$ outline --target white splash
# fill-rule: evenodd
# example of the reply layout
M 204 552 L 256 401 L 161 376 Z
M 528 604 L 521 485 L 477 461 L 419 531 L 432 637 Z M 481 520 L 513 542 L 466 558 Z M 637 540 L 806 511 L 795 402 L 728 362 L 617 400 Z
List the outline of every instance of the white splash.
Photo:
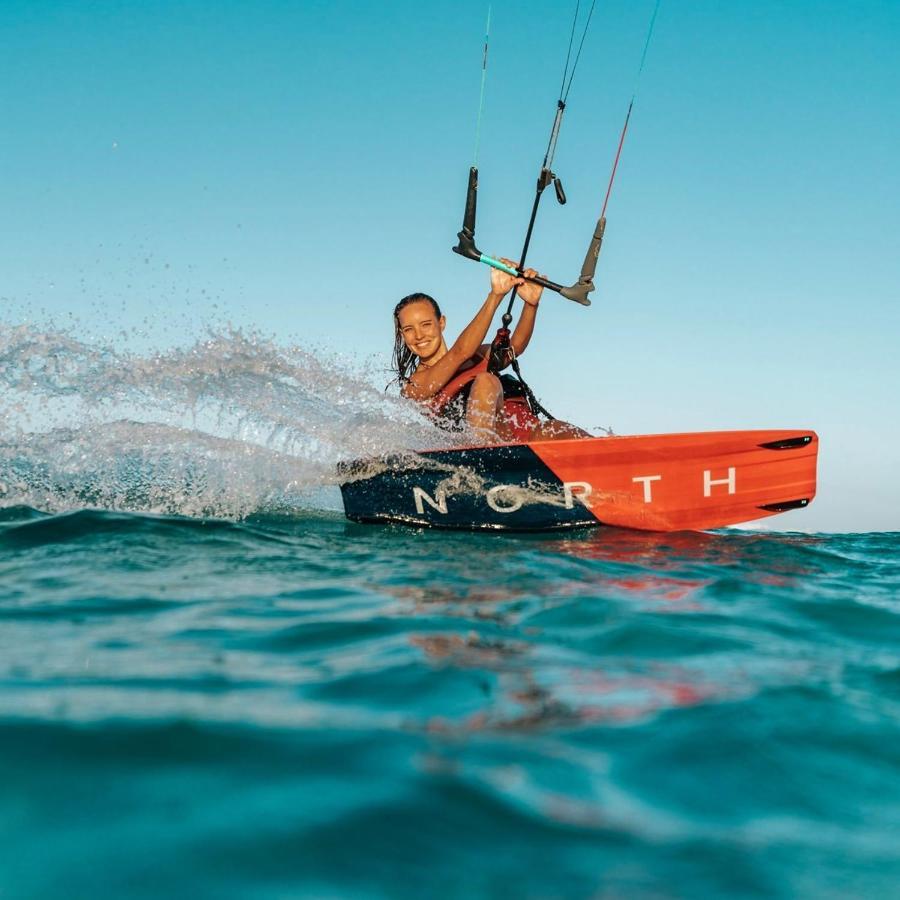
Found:
M 428 423 L 412 405 L 383 391 L 384 373 L 353 367 L 300 347 L 279 345 L 271 339 L 235 330 L 218 331 L 186 348 L 143 354 L 79 339 L 67 332 L 30 326 L 0 326 L 0 506 L 25 504 L 52 511 L 89 506 L 113 509 L 237 517 L 257 512 L 300 508 L 339 509 L 336 463 L 400 450 L 450 446 L 448 437 Z

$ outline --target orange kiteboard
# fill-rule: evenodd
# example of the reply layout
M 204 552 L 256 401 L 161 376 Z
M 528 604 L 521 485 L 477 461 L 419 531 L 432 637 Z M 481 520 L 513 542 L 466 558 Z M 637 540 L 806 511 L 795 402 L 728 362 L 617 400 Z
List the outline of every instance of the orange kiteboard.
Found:
M 349 519 L 364 522 L 394 522 L 441 528 L 503 530 L 538 530 L 606 525 L 654 531 L 703 530 L 751 521 L 808 505 L 815 496 L 818 437 L 811 430 L 756 430 L 543 441 L 404 454 L 343 464 L 340 468 L 345 512 Z

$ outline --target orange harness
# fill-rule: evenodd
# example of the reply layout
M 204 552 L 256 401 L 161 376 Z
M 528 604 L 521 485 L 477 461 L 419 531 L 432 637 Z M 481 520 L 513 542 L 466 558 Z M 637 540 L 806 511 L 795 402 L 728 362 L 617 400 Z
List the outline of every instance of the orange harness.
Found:
M 527 441 L 532 437 L 535 426 L 539 425 L 540 421 L 530 408 L 525 396 L 518 395 L 514 396 L 504 396 L 503 409 L 508 422 L 512 429 L 514 439 L 518 441 Z M 487 371 L 489 359 L 487 356 L 474 365 L 455 376 L 436 394 L 428 402 L 428 406 L 435 415 L 440 416 L 457 395 L 481 374 Z
M 438 414 L 442 413 L 457 394 L 473 381 L 478 375 L 487 371 L 488 357 L 486 356 L 481 361 L 453 377 L 443 388 L 427 402 L 433 412 Z

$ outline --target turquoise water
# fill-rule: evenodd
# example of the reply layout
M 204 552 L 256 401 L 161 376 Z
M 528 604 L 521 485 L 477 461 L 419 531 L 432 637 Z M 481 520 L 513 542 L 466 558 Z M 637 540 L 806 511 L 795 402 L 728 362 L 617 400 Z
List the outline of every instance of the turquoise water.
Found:
M 399 897 L 484 895 L 509 897 L 890 896 L 900 881 L 900 600 L 900 535 L 636 534 L 608 530 L 557 536 L 472 536 L 356 526 L 333 514 L 254 518 L 242 523 L 93 511 L 46 515 L 24 506 L 5 509 L 0 527 L 0 732 L 2 896 Z
M 342 361 L 229 331 L 180 349 L 153 353 L 29 326 L 0 328 L 0 897 L 508 897 L 512 898 L 891 897 L 900 878 L 900 534 L 828 535 L 751 532 L 659 535 L 605 530 L 527 536 L 442 533 L 353 525 L 342 518 L 335 480 L 336 461 L 398 447 L 434 446 L 444 439 L 384 392 L 382 371 L 348 373 Z

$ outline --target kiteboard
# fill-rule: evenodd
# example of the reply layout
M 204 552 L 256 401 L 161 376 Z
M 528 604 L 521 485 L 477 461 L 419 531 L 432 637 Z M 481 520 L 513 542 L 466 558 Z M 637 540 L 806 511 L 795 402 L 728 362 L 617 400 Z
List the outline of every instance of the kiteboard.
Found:
M 752 430 L 633 436 L 594 437 L 403 453 L 340 464 L 339 473 L 346 518 L 360 523 L 396 523 L 419 527 L 472 530 L 530 531 L 605 526 L 655 531 L 704 530 L 748 522 L 809 505 L 816 493 L 818 436 L 811 430 Z

